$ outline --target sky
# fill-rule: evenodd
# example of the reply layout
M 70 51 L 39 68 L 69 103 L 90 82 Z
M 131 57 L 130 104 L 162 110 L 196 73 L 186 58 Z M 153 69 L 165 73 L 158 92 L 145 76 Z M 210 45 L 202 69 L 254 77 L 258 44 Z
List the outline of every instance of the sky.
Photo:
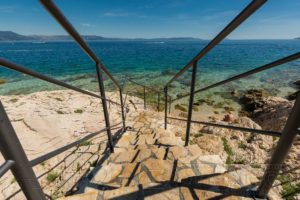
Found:
M 204 39 L 211 39 L 220 31 L 244 8 L 250 3 L 250 0 L 54 0 L 55 3 L 80 33 L 88 35 L 99 35 L 107 37 L 136 38 L 179 37 L 194 37 Z M 228 39 L 289 39 L 300 37 L 300 0 L 268 0 L 260 9 L 244 22 L 241 26 L 228 36 Z M 8 30 L 27 35 L 65 35 L 66 33 L 44 9 L 38 0 L 0 0 L 0 31 Z

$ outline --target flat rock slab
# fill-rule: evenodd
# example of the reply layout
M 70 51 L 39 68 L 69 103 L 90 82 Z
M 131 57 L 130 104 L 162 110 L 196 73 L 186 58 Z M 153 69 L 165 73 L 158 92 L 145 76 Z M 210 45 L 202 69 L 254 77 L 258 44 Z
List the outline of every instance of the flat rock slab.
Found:
M 102 166 L 98 172 L 95 175 L 93 179 L 93 181 L 97 182 L 98 183 L 104 183 L 104 184 L 112 182 L 112 181 L 119 176 L 122 171 L 123 168 L 122 165 L 114 164 L 115 163 L 110 163 L 107 165 Z
M 153 182 L 159 182 L 170 181 L 171 176 L 173 168 L 173 164 L 174 164 L 172 161 L 166 160 L 149 159 L 142 163 L 142 166 L 144 169 L 148 174 L 148 175 Z

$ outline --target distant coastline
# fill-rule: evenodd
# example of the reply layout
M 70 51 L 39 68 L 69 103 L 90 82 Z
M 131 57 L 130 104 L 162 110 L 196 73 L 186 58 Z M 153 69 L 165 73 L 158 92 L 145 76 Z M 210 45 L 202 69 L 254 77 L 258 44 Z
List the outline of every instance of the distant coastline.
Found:
M 0 42 L 6 42 L 27 41 L 71 41 L 72 39 L 70 36 L 66 35 L 23 35 L 16 33 L 12 31 L 0 31 Z M 118 40 L 137 40 L 158 41 L 166 41 L 170 40 L 174 41 L 187 40 L 203 40 L 199 38 L 187 37 L 176 37 L 156 38 L 149 38 L 151 39 L 143 38 L 128 38 L 106 37 L 95 35 L 83 35 L 84 40 L 95 41 Z

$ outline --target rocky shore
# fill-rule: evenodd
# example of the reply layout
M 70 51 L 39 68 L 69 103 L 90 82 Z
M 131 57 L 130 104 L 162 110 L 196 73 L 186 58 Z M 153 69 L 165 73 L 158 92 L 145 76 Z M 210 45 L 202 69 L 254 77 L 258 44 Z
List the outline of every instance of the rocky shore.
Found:
M 104 120 L 102 111 L 101 100 L 67 90 L 38 92 L 26 95 L 6 96 L 0 97 L 22 144 L 30 160 L 78 139 L 90 133 L 98 131 L 104 127 Z M 197 99 L 193 107 L 194 113 L 194 119 L 250 128 L 278 131 L 282 130 L 294 102 L 283 98 L 270 96 L 267 92 L 258 90 L 250 90 L 242 94 L 234 91 L 230 94 L 236 100 L 229 100 Z M 201 125 L 192 125 L 190 144 L 197 144 L 204 155 L 219 155 L 228 166 L 234 168 L 246 168 L 259 178 L 261 177 L 278 139 L 274 137 Z M 85 143 L 35 167 L 34 169 L 45 191 L 53 196 L 59 196 L 75 189 L 74 185 L 94 164 L 106 147 L 106 136 L 105 132 L 94 139 Z M 289 154 L 281 175 L 276 182 L 274 187 L 283 194 L 296 190 L 299 181 L 300 151 L 300 140 L 298 136 Z M 5 199 L 18 190 L 18 185 L 10 173 L 0 180 L 0 199 Z M 127 95 L 128 114 L 127 112 L 128 121 L 134 121 L 137 113 L 143 111 L 143 101 L 139 98 Z M 110 104 L 109 109 L 111 124 L 119 124 L 121 114 L 119 105 Z M 185 139 L 185 123 L 171 120 L 172 131 L 175 135 Z M 185 117 L 187 112 L 187 105 L 182 103 L 172 105 L 171 115 Z M 118 93 L 108 92 L 107 97 L 112 100 L 119 102 Z M 22 194 L 18 193 L 10 199 L 22 199 Z M 163 113 L 159 113 L 159 120 L 163 125 Z M 298 198 L 295 193 L 292 198 Z M 4 162 L 1 156 L 0 162 Z M 282 183 L 288 181 L 288 184 Z

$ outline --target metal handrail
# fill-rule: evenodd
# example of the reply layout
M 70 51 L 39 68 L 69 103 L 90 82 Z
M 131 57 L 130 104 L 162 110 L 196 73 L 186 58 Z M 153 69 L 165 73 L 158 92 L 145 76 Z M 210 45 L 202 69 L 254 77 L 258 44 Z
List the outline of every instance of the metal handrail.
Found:
M 104 99 L 105 99 L 105 92 L 102 73 L 101 74 L 100 69 L 110 78 L 117 87 L 119 91 L 121 107 L 121 114 L 123 122 L 123 130 L 127 129 L 126 128 L 125 117 L 123 106 L 122 88 L 119 84 L 108 71 L 101 61 L 91 49 L 88 45 L 72 25 L 59 9 L 51 0 L 39 0 L 40 2 L 44 7 L 54 18 L 66 31 L 82 49 L 95 63 L 100 93 L 103 98 L 102 101 L 102 106 L 103 108 L 106 127 L 110 127 L 110 123 L 108 111 L 107 107 L 107 103 Z M 114 151 L 112 141 L 111 133 L 110 129 L 107 129 L 107 134 L 109 139 L 110 149 L 112 152 Z
M 12 168 L 15 163 L 13 160 L 6 160 L 0 167 L 0 178 L 8 171 Z
M 101 99 L 105 100 L 111 103 L 121 106 L 122 105 L 118 103 L 108 99 L 104 98 L 99 95 L 93 93 L 79 88 L 68 84 L 64 82 L 50 77 L 37 72 L 24 67 L 24 66 L 19 65 L 2 58 L 0 58 L 0 65 L 7 68 L 17 71 L 22 73 L 39 79 L 47 82 L 52 83 L 56 85 L 76 91 L 81 93 L 84 94 Z
M 104 132 L 107 131 L 108 128 L 104 128 L 99 131 L 92 133 L 76 141 L 59 148 L 56 149 L 52 151 L 30 161 L 30 163 L 32 166 L 33 167 L 35 166 L 60 154 L 67 150 L 68 150 L 94 137 L 99 134 Z M 119 123 L 114 125 L 110 127 L 109 128 L 111 129 L 121 124 L 122 123 Z
M 130 82 L 138 86 L 143 87 L 144 91 L 143 92 L 144 108 L 145 110 L 146 108 L 146 89 L 147 89 L 156 93 L 157 93 L 157 110 L 159 113 L 160 104 L 161 94 L 165 93 L 161 90 L 158 90 L 152 87 L 148 86 L 145 85 L 137 82 L 128 77 L 125 77 L 126 81 Z M 171 96 L 167 96 L 170 98 L 171 98 Z
M 137 82 L 128 77 L 125 77 L 127 81 L 128 81 L 134 84 L 145 88 L 149 90 L 153 91 L 157 93 L 163 93 L 163 90 L 158 90 L 152 87 L 148 86 L 145 85 Z
M 56 20 L 70 35 L 83 50 L 91 59 L 93 61 L 98 65 L 113 82 L 118 88 L 118 89 L 122 89 L 121 88 L 119 84 L 109 72 L 98 57 L 94 53 L 84 40 L 72 25 L 55 4 L 50 0 L 39 0 L 40 2 L 44 7 Z
M 300 52 L 293 54 L 283 58 L 267 64 L 248 71 L 237 75 L 219 82 L 215 83 L 203 88 L 197 90 L 192 94 L 194 94 L 208 90 L 224 84 L 240 79 L 257 73 L 273 68 L 278 66 L 295 60 L 300 58 Z M 177 98 L 176 99 L 172 99 L 172 102 L 186 97 L 190 95 L 190 93 L 186 93 L 188 94 L 181 95 Z
M 210 41 L 208 45 L 203 48 L 198 54 L 181 69 L 171 80 L 166 83 L 165 87 L 167 87 L 175 80 L 191 67 L 194 63 L 198 61 L 203 57 L 211 50 L 223 40 L 233 31 L 242 23 L 249 17 L 267 1 L 268 0 L 252 0 L 252 2 L 241 12 L 217 35 L 214 39 Z
M 191 123 L 201 124 L 205 125 L 218 127 L 222 128 L 235 130 L 240 131 L 255 133 L 259 133 L 260 134 L 272 136 L 279 137 L 283 134 L 282 133 L 274 131 L 264 130 L 255 129 L 242 127 L 235 126 L 222 124 L 213 123 L 209 122 L 201 121 L 191 120 Z M 168 117 L 169 119 L 182 121 L 187 122 L 187 120 L 185 119 L 172 117 Z

